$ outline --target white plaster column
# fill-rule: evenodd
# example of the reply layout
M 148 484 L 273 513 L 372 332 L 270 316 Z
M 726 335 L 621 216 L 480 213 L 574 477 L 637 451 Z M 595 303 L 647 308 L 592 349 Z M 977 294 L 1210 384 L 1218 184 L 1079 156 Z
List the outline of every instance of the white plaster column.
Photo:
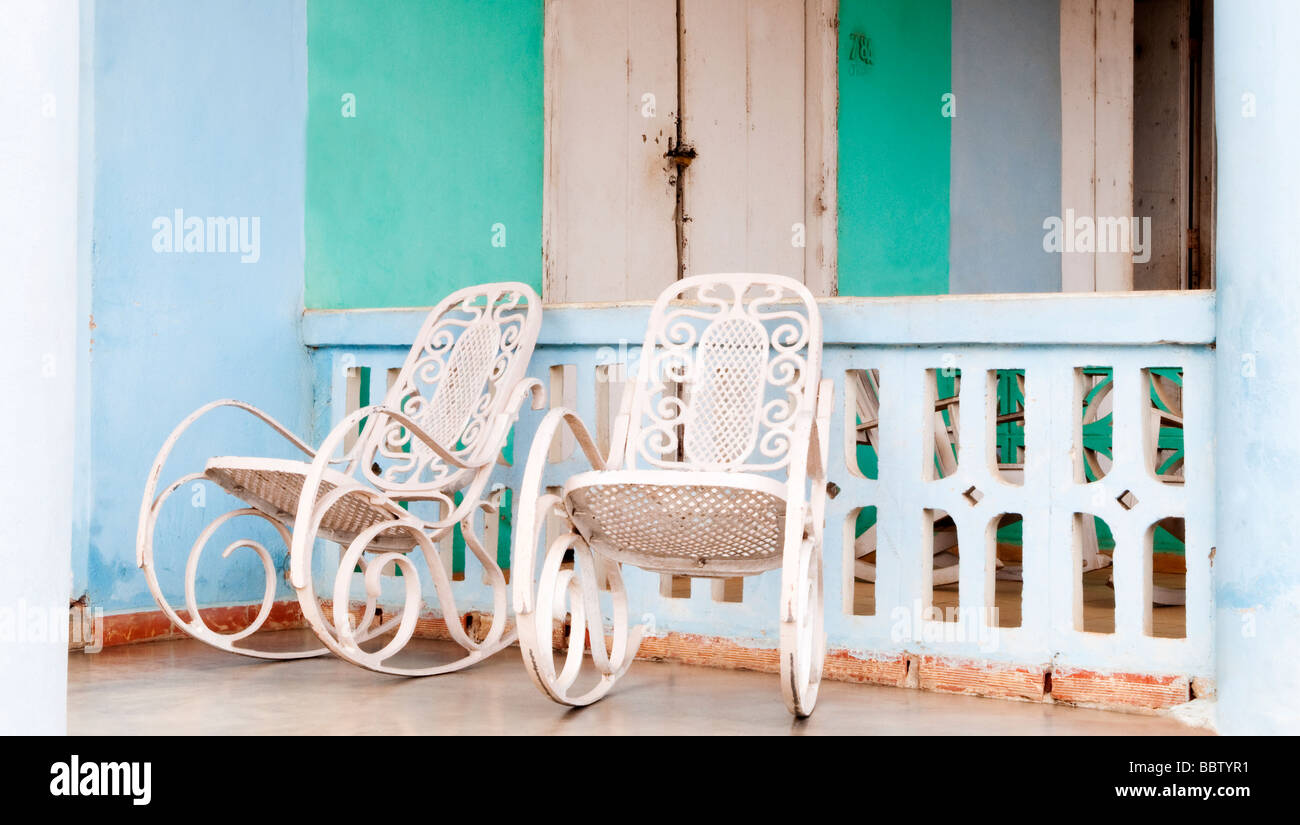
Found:
M 0 734 L 61 734 L 66 732 L 66 690 L 71 539 L 78 307 L 79 4 L 77 0 L 5 3 L 0 13 L 0 274 L 4 288 L 0 308 L 0 436 L 4 458 L 0 463 L 0 675 Z

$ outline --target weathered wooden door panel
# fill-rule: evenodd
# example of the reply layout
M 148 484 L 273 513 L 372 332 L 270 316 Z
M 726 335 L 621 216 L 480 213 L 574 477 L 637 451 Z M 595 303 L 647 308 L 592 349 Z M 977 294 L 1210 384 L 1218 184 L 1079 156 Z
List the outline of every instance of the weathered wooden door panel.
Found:
M 1150 218 L 1150 236 L 1143 239 L 1150 255 L 1134 260 L 1134 289 L 1178 289 L 1186 287 L 1189 120 L 1188 109 L 1190 0 L 1137 0 L 1134 7 L 1134 215 Z
M 699 155 L 685 175 L 685 255 L 687 274 L 735 270 L 779 273 L 803 280 L 806 233 L 805 211 L 804 94 L 804 5 L 802 0 L 684 0 L 682 7 L 683 46 L 682 51 L 684 137 Z
M 546 0 L 546 185 L 544 215 L 544 296 L 548 302 L 650 299 L 681 275 L 726 271 L 775 272 L 806 281 L 816 294 L 833 294 L 835 255 L 835 0 Z M 695 149 L 696 156 L 684 169 L 665 157 L 671 142 Z
M 677 109 L 676 0 L 548 0 L 546 18 L 546 187 L 543 240 L 545 300 L 550 301 L 606 301 L 654 297 L 678 276 L 675 222 L 676 192 L 664 157 L 670 137 L 675 137 Z
M 1062 164 L 1062 218 L 1068 220 L 1075 216 L 1098 220 L 1129 220 L 1133 213 L 1133 0 L 1061 0 Z M 1062 291 L 1130 291 L 1133 287 L 1133 262 L 1130 252 L 1099 248 L 1088 252 L 1068 252 L 1062 256 Z

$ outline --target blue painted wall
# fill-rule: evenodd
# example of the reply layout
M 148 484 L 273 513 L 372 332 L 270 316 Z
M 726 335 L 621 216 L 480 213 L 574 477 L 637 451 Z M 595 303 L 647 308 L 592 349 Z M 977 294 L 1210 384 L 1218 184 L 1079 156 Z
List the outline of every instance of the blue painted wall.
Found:
M 952 3 L 952 81 L 958 115 L 952 119 L 950 205 L 949 284 L 950 293 L 1057 292 L 1061 285 L 1061 256 L 1042 250 L 1044 218 L 1061 213 L 1059 3 L 1036 0 L 985 0 Z
M 92 605 L 111 611 L 154 607 L 143 577 L 133 561 L 138 502 L 152 459 L 172 428 L 193 409 L 210 400 L 229 396 L 257 404 L 299 434 L 307 431 L 311 410 L 310 367 L 298 334 L 303 291 L 304 129 L 306 110 L 305 8 L 303 0 L 226 0 L 208 3 L 97 3 L 94 24 L 94 161 L 91 366 L 91 520 L 87 545 L 74 548 L 79 590 L 88 591 Z M 177 209 L 190 216 L 239 216 L 260 218 L 260 258 L 243 264 L 236 253 L 155 253 L 153 220 Z M 163 478 L 201 470 L 206 455 L 263 453 L 291 457 L 278 437 L 244 414 L 226 410 L 189 433 L 176 451 Z M 173 603 L 180 603 L 185 558 L 198 530 L 232 501 L 208 488 L 204 508 L 193 506 L 193 493 L 177 493 L 158 529 L 160 578 Z M 260 597 L 261 568 L 250 552 L 242 551 L 225 563 L 217 556 L 227 542 L 213 542 L 199 589 L 200 602 L 252 601 Z

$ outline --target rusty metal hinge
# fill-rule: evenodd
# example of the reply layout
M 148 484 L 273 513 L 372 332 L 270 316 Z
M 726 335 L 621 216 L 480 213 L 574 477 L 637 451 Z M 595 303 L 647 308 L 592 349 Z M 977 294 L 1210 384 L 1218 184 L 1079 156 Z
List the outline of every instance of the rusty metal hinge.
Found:
M 682 143 L 674 145 L 672 138 L 670 136 L 669 141 L 669 148 L 664 157 L 679 168 L 689 166 L 693 160 L 697 157 L 697 153 L 693 146 Z

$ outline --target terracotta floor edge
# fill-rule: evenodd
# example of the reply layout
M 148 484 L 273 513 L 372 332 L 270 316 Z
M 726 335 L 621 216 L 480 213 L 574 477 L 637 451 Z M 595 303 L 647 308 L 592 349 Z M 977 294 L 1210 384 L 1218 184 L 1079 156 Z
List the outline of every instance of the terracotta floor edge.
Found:
M 904 651 L 885 653 L 839 648 L 826 651 L 824 680 L 899 687 L 988 698 L 1057 704 L 1146 715 L 1163 713 L 1193 697 L 1192 683 L 1209 681 L 1204 677 L 1107 671 L 1063 665 L 1014 663 Z M 716 668 L 771 673 L 779 670 L 778 649 L 747 644 L 734 639 L 676 632 L 645 638 L 636 658 L 641 660 L 666 661 Z M 161 610 L 116 613 L 104 616 L 102 647 L 165 641 L 188 638 Z M 245 626 L 257 614 L 258 604 L 200 609 L 205 621 L 216 629 Z M 266 630 L 300 629 L 308 627 L 296 600 L 275 602 L 265 625 Z M 429 611 L 417 621 L 417 637 L 448 640 L 451 636 L 442 617 Z M 479 610 L 465 613 L 470 634 L 481 638 L 489 624 Z M 556 646 L 563 644 L 562 629 L 557 627 Z M 1048 673 L 1051 678 L 1050 690 L 1045 689 Z M 359 615 L 360 605 L 353 605 L 352 612 Z

